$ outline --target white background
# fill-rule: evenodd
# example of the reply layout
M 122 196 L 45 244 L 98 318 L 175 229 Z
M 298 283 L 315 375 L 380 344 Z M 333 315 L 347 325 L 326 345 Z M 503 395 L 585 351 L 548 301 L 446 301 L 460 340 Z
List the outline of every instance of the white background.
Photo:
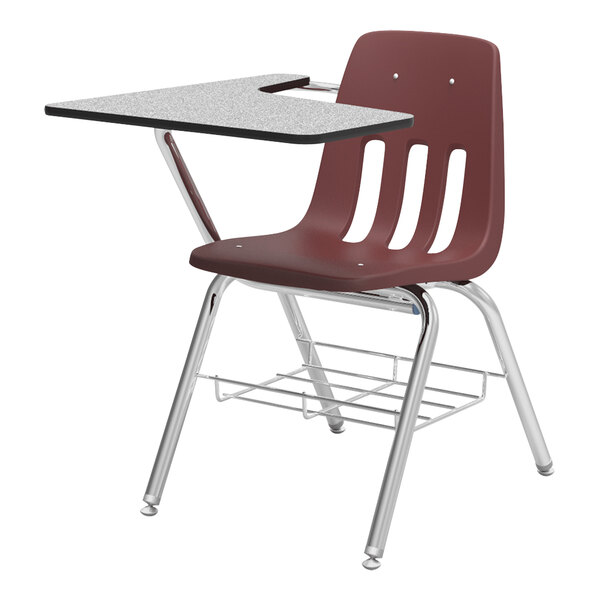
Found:
M 0 295 L 0 597 L 7 599 L 190 598 L 598 598 L 598 521 L 599 407 L 597 385 L 598 334 L 596 267 L 598 227 L 598 48 L 591 2 L 263 2 L 53 2 L 4 3 L 2 21 Z M 497 264 L 478 281 L 494 296 L 503 313 L 557 468 L 553 478 L 538 477 L 509 394 L 502 381 L 491 384 L 489 402 L 416 434 L 381 570 L 371 573 L 359 566 L 391 439 L 390 433 L 351 425 L 343 436 L 332 436 L 323 422 L 241 403 L 216 404 L 208 383 L 198 384 L 158 517 L 147 519 L 137 513 L 204 292 L 212 276 L 189 267 L 188 255 L 201 240 L 156 147 L 151 129 L 46 117 L 42 107 L 50 102 L 273 72 L 307 73 L 317 80 L 339 81 L 354 41 L 364 32 L 379 29 L 440 31 L 485 37 L 499 46 L 503 63 L 507 190 L 506 232 Z M 222 236 L 277 231 L 293 224 L 305 213 L 322 149 L 183 133 L 177 137 Z M 235 284 L 225 298 L 203 371 L 262 377 L 297 364 L 297 352 L 275 297 Z M 412 352 L 417 319 L 305 302 L 306 316 L 316 338 Z M 491 369 L 498 367 L 481 318 L 465 301 L 436 291 L 442 321 L 436 358 Z

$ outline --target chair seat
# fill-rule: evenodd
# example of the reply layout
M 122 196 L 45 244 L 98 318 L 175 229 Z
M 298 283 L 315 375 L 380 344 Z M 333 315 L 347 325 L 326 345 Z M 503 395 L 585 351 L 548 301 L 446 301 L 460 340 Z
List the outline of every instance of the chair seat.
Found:
M 191 253 L 190 264 L 196 268 L 238 278 L 265 283 L 318 290 L 356 292 L 435 281 L 461 280 L 469 279 L 481 274 L 473 260 L 464 261 L 464 253 L 447 250 L 440 254 L 427 254 L 420 250 L 390 250 L 378 244 L 368 242 L 352 243 L 345 242 L 334 236 L 297 227 L 284 232 L 270 235 L 237 238 L 213 242 L 197 248 Z
M 501 243 L 504 213 L 504 176 L 502 110 L 499 54 L 497 48 L 487 41 L 461 36 L 408 32 L 373 32 L 360 38 L 352 52 L 341 83 L 337 99 L 338 103 L 416 114 L 414 127 L 333 142 L 325 144 L 312 198 L 302 222 L 290 230 L 276 234 L 216 241 L 193 251 L 190 262 L 195 267 L 225 275 L 265 283 L 318 290 L 355 292 L 438 281 L 462 281 L 479 276 L 493 264 Z M 355 244 L 342 241 L 355 219 L 360 195 L 365 148 L 374 138 L 384 143 L 385 148 L 376 209 L 367 239 Z M 411 149 L 416 144 L 427 146 L 427 160 L 419 210 L 413 236 L 406 249 L 390 250 L 386 245 L 411 212 L 404 204 L 404 194 Z M 449 164 L 455 149 L 466 153 L 458 218 L 449 247 L 436 255 L 428 253 L 443 220 Z

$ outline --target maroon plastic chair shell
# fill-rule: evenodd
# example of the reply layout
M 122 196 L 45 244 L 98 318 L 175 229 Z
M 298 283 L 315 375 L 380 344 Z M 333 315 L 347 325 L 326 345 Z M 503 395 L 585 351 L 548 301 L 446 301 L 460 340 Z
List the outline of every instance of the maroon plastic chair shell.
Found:
M 248 280 L 304 288 L 334 291 L 361 291 L 433 281 L 468 280 L 484 273 L 493 264 L 500 247 L 504 214 L 503 128 L 499 53 L 495 45 L 484 40 L 463 36 L 416 32 L 386 31 L 365 34 L 356 42 L 344 74 L 337 102 L 411 113 L 416 116 L 413 128 L 325 144 L 313 199 L 303 220 L 291 230 L 275 234 L 216 241 L 193 250 L 190 261 L 197 268 Z M 354 243 L 342 241 L 351 224 L 357 202 L 365 144 L 373 138 L 385 141 L 385 154 L 379 201 L 371 230 L 362 242 Z M 415 143 L 429 146 L 421 209 L 415 234 L 404 250 L 387 249 L 401 212 L 408 152 Z M 461 205 L 456 231 L 447 249 L 435 254 L 428 253 L 436 235 L 442 210 L 449 156 L 454 149 L 466 150 L 466 165 Z

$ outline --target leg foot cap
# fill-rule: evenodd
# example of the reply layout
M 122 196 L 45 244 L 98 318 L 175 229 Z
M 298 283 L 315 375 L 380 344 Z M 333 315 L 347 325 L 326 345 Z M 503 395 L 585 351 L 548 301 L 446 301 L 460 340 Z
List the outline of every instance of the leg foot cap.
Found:
M 365 560 L 362 564 L 365 569 L 370 570 L 374 570 L 378 569 L 381 565 L 381 564 L 376 558 L 370 557 L 369 558 Z
M 331 432 L 335 434 L 340 434 L 344 432 L 345 431 L 345 427 L 343 425 L 338 428 L 334 428 L 330 427 Z
M 140 510 L 141 514 L 145 516 L 153 516 L 157 514 L 158 510 L 155 506 L 151 505 L 147 505 Z
M 538 473 L 543 476 L 550 476 L 554 474 L 554 469 L 555 468 L 551 467 L 550 468 L 544 471 L 538 469 Z
M 553 464 L 551 461 L 551 463 L 543 467 L 536 465 L 537 467 L 538 473 L 543 476 L 549 476 L 555 473 L 554 472 Z

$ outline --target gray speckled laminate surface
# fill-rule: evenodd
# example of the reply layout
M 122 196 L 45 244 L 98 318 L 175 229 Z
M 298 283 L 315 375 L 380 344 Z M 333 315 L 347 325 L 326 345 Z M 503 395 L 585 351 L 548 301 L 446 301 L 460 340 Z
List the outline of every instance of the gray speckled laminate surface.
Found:
M 287 89 L 308 84 L 310 78 L 300 75 L 273 74 L 252 77 L 110 96 L 50 104 L 45 107 L 46 114 L 50 115 L 153 127 L 295 143 L 319 143 L 410 127 L 414 118 L 409 114 L 280 95 L 264 92 L 261 88 Z

